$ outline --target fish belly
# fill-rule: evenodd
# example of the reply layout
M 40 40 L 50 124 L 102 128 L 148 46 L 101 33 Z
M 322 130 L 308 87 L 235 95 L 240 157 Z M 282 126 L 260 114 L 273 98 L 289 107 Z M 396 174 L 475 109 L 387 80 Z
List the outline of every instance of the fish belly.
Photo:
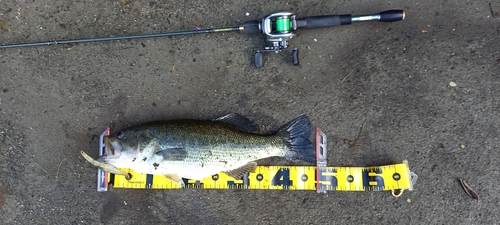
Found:
M 284 146 L 283 149 L 275 147 L 259 148 L 235 148 L 231 149 L 219 148 L 200 148 L 187 150 L 189 156 L 182 160 L 173 161 L 171 160 L 164 160 L 160 157 L 153 157 L 143 162 L 135 163 L 129 165 L 134 171 L 144 173 L 160 175 L 174 174 L 180 177 L 189 179 L 200 180 L 225 171 L 229 171 L 243 166 L 249 162 L 264 158 L 275 156 L 279 156 L 283 152 Z

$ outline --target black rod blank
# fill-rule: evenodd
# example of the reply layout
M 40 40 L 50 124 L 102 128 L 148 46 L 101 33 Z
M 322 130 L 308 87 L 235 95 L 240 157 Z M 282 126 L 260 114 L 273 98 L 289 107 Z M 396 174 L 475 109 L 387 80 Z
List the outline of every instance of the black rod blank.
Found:
M 241 29 L 238 27 L 231 27 L 229 28 L 222 28 L 206 29 L 185 31 L 167 32 L 163 33 L 149 34 L 136 35 L 122 36 L 109 37 L 97 38 L 79 39 L 67 40 L 61 40 L 42 42 L 25 43 L 0 45 L 0 49 L 4 48 L 27 47 L 48 45 L 80 43 L 91 42 L 107 41 L 118 40 L 135 39 L 142 38 L 153 38 L 158 37 L 177 36 L 182 35 L 201 34 L 219 32 L 238 31 Z

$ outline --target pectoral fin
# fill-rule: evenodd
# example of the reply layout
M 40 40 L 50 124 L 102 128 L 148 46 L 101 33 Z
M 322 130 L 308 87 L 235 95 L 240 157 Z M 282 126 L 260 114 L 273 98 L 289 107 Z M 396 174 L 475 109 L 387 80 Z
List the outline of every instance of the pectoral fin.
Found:
M 104 171 L 111 173 L 125 176 L 126 179 L 129 180 L 131 179 L 131 175 L 128 173 L 122 171 L 111 165 L 107 163 L 100 162 L 96 160 L 95 160 L 83 151 L 81 151 L 82 156 L 89 162 L 93 165 Z
M 161 156 L 164 160 L 169 161 L 181 161 L 188 157 L 188 152 L 183 148 L 165 148 L 167 149 L 162 149 L 154 154 Z
M 181 185 L 181 187 L 184 187 L 185 185 L 181 177 L 176 174 L 165 174 L 164 176 L 172 181 L 173 181 Z
M 240 167 L 232 170 L 226 171 L 223 172 L 236 179 L 241 179 L 242 176 L 249 172 L 254 172 L 256 168 L 257 164 L 256 162 L 249 162 L 243 166 Z

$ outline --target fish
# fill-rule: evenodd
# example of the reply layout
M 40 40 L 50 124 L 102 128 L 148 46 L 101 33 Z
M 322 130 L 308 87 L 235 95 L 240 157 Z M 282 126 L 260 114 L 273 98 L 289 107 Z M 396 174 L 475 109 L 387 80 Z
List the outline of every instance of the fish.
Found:
M 199 120 L 185 119 L 148 122 L 119 131 L 104 137 L 106 153 L 95 160 L 89 157 L 85 159 L 106 172 L 124 175 L 128 174 L 116 168 L 128 168 L 140 173 L 162 175 L 184 187 L 182 178 L 196 180 L 200 180 L 222 172 L 236 179 L 240 179 L 246 173 L 255 171 L 257 165 L 256 160 L 272 157 L 283 157 L 289 160 L 300 160 L 311 164 L 316 161 L 314 147 L 309 139 L 311 132 L 311 124 L 307 115 L 302 115 L 294 119 L 273 134 L 264 135 L 256 133 L 256 125 L 246 117 L 233 113 L 218 118 L 214 120 Z

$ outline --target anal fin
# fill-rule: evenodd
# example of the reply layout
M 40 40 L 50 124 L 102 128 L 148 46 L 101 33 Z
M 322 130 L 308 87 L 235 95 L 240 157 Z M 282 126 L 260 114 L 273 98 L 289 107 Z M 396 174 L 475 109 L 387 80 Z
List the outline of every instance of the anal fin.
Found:
M 257 164 L 256 162 L 249 162 L 243 166 L 240 167 L 232 170 L 226 171 L 223 172 L 236 179 L 241 179 L 242 176 L 249 172 L 254 172 L 256 168 Z
M 176 174 L 165 174 L 164 176 L 172 181 L 173 181 L 181 185 L 182 188 L 183 186 L 184 188 L 185 184 L 181 177 Z

